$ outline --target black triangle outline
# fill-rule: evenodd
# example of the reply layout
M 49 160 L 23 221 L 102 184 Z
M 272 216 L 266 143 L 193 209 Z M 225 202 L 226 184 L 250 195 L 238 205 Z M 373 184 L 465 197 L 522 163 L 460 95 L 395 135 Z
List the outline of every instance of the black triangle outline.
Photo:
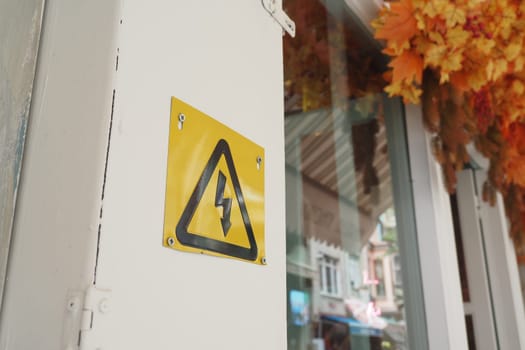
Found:
M 257 260 L 258 249 L 242 192 L 233 160 L 229 145 L 226 140 L 220 139 L 216 145 L 183 212 L 176 227 L 176 236 L 179 242 L 183 245 L 206 250 L 242 259 L 252 261 Z M 213 239 L 194 233 L 188 231 L 188 227 L 192 219 L 220 159 L 222 154 L 224 155 L 231 178 L 236 196 L 240 209 L 247 235 L 250 247 L 248 248 L 226 242 Z

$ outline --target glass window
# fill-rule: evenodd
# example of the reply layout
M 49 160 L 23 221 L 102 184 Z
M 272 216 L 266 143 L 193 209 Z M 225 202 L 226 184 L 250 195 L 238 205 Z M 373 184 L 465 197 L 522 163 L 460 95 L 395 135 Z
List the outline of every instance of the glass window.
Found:
M 393 278 L 394 276 L 394 282 L 396 286 L 401 285 L 402 281 L 401 271 L 401 267 L 400 258 L 398 254 L 397 254 L 393 256 L 393 267 L 394 273 Z
M 403 267 L 405 253 L 400 242 L 409 232 L 399 219 L 402 212 L 413 212 L 411 199 L 399 202 L 399 193 L 410 196 L 411 190 L 399 188 L 400 166 L 392 166 L 394 159 L 406 157 L 406 148 L 397 148 L 393 153 L 389 119 L 403 124 L 401 108 L 394 114 L 382 92 L 385 62 L 376 43 L 351 12 L 344 0 L 323 1 L 284 0 L 286 12 L 296 21 L 297 37 L 284 37 L 285 130 L 287 227 L 288 349 L 310 349 L 323 350 L 342 349 L 365 350 L 385 349 L 396 350 L 408 349 L 410 328 L 407 321 Z M 404 144 L 404 128 L 396 141 Z M 417 259 L 411 263 L 417 265 Z
M 374 270 L 375 278 L 377 282 L 375 286 L 375 296 L 379 298 L 383 298 L 386 294 L 385 289 L 385 283 L 383 267 L 383 259 L 376 259 L 374 262 Z
M 338 260 L 328 255 L 322 255 L 319 262 L 320 280 L 320 289 L 321 293 L 334 296 L 339 296 L 340 292 L 339 283 L 339 273 Z

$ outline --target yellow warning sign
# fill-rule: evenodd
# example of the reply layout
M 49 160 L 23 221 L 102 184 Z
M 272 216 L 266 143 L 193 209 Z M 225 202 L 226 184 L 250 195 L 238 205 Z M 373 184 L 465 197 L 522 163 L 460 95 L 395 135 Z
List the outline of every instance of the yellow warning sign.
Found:
M 233 258 L 265 265 L 264 210 L 264 149 L 226 126 L 178 99 L 172 97 L 168 156 L 164 230 L 164 246 L 179 250 Z

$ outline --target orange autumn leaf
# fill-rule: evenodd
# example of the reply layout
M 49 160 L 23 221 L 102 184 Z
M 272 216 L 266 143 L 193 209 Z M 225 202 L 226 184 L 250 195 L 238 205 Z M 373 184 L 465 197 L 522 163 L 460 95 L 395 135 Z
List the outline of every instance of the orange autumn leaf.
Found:
M 418 33 L 417 22 L 413 14 L 413 9 L 412 0 L 401 0 L 399 1 L 390 3 L 390 9 L 381 27 L 375 32 L 375 38 L 380 39 L 395 41 L 400 44 L 408 40 Z
M 455 72 L 450 75 L 450 81 L 453 85 L 454 86 L 461 91 L 467 91 L 470 87 L 468 83 L 468 77 L 466 73 L 462 71 L 458 72 Z
M 506 155 L 508 158 L 505 163 L 505 173 L 507 180 L 512 183 L 521 187 L 525 187 L 525 156 L 521 155 L 516 149 L 510 148 Z
M 393 59 L 388 65 L 393 69 L 392 82 L 398 82 L 403 80 L 410 81 L 408 82 L 414 81 L 418 84 L 421 84 L 422 79 L 423 65 L 423 59 L 417 54 L 411 51 L 405 51 L 399 56 Z
M 385 71 L 382 75 L 382 79 L 383 77 L 384 81 L 388 82 L 392 82 L 392 71 L 390 70 Z
M 372 23 L 378 39 L 385 39 L 383 53 L 389 56 L 390 78 L 385 90 L 390 96 L 402 96 L 405 102 L 418 103 L 422 101 L 426 128 L 434 135 L 433 151 L 442 168 L 447 189 L 454 192 L 456 185 L 456 172 L 464 167 L 470 157 L 466 144 L 473 142 L 480 153 L 489 159 L 490 163 L 486 188 L 490 188 L 485 199 L 495 198 L 495 190 L 503 195 L 507 215 L 511 224 L 511 237 L 521 239 L 523 252 L 525 252 L 525 1 L 504 0 L 498 1 L 474 0 L 389 0 Z
M 511 122 L 507 128 L 502 129 L 502 134 L 512 148 L 516 150 L 517 152 L 521 152 L 525 153 L 525 124 L 518 122 Z

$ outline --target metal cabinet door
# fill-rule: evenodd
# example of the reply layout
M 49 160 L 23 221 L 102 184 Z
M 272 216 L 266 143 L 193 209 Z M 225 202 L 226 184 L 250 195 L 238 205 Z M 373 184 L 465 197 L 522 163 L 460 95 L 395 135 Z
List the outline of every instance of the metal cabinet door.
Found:
M 145 349 L 285 349 L 286 343 L 284 200 L 284 159 L 282 69 L 282 30 L 258 0 L 199 1 L 130 1 L 122 4 L 121 14 L 122 22 L 118 30 L 118 70 L 116 74 L 114 106 L 96 273 L 95 308 L 102 297 L 108 310 L 83 336 L 86 348 Z M 240 261 L 175 251 L 162 246 L 171 96 L 185 101 L 265 148 L 265 181 L 267 266 L 261 266 Z M 186 169 L 180 168 L 180 176 L 184 176 Z
M 77 0 L 47 2 L 34 96 L 35 107 L 30 119 L 28 143 L 10 263 L 0 327 L 0 349 L 277 349 L 286 348 L 285 230 L 282 41 L 283 30 L 277 21 L 290 25 L 284 16 L 274 19 L 263 4 L 280 7 L 280 1 L 242 0 L 148 1 Z M 175 251 L 164 246 L 163 231 L 171 97 L 185 101 L 264 148 L 265 226 L 265 265 L 212 256 Z M 175 169 L 182 177 L 189 170 L 181 167 Z

